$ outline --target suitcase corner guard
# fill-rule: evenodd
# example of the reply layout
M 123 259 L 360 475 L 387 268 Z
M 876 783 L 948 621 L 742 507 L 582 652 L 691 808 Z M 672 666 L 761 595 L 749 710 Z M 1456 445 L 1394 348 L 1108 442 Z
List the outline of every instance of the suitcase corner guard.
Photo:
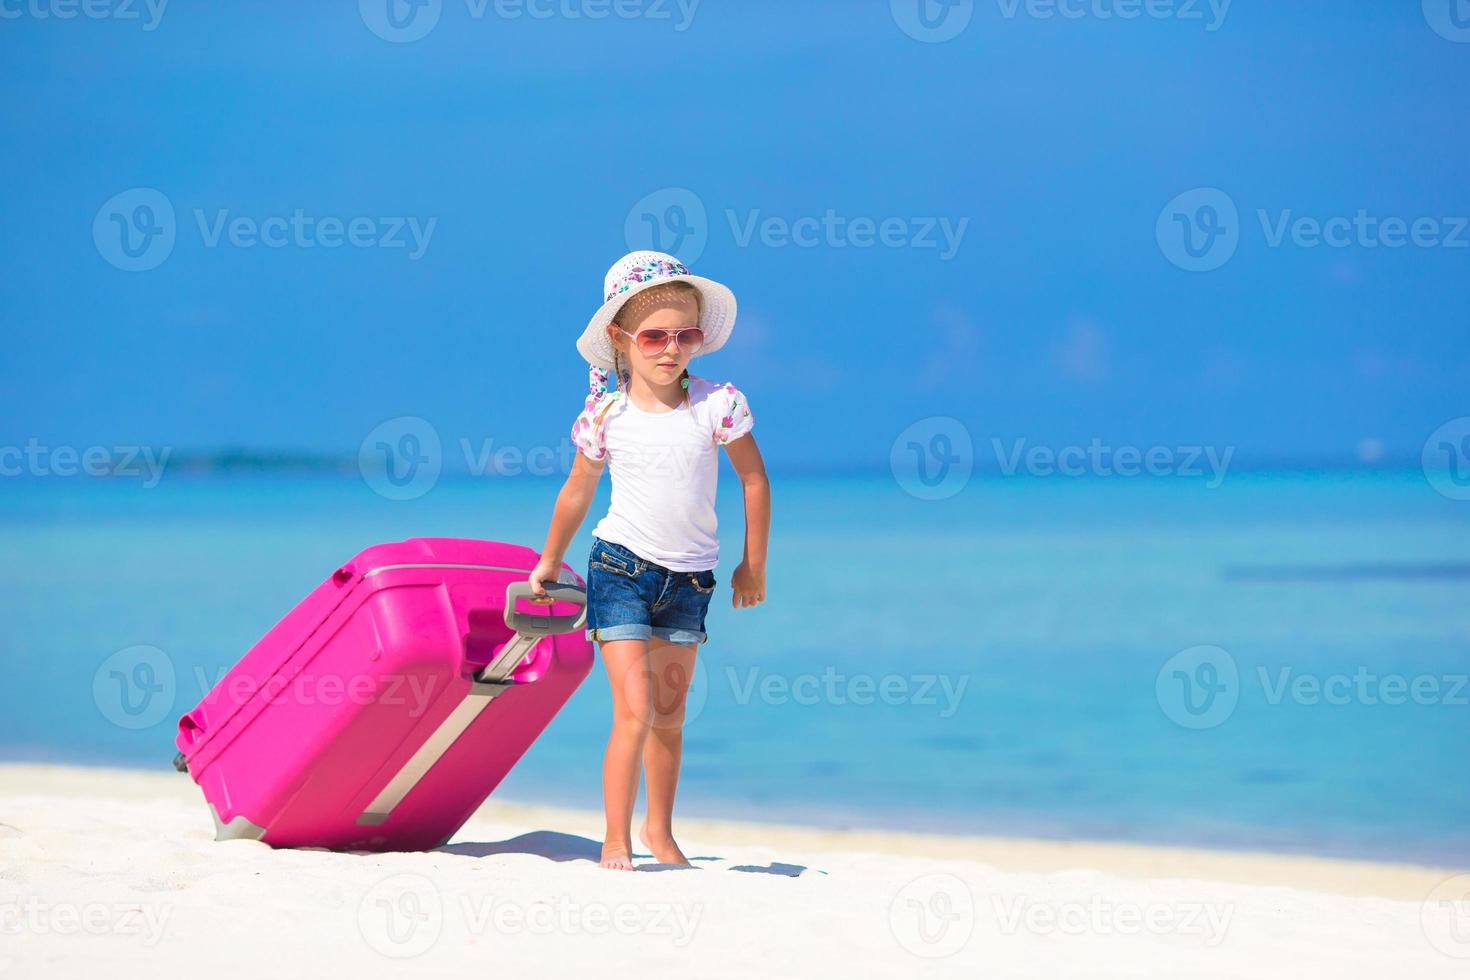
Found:
M 266 832 L 266 828 L 256 825 L 247 818 L 238 814 L 226 823 L 221 820 L 213 803 L 209 803 L 209 810 L 214 822 L 216 830 L 215 841 L 238 840 L 261 840 Z

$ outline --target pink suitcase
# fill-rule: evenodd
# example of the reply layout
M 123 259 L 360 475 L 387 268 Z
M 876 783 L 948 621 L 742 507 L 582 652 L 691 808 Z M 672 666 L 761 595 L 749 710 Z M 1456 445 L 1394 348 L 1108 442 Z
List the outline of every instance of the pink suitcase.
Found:
M 215 819 L 218 839 L 251 838 L 279 847 L 313 846 L 347 850 L 424 850 L 445 844 L 497 786 L 588 674 L 594 658 L 584 633 L 586 597 L 581 577 L 564 565 L 560 583 L 544 585 L 553 601 L 529 600 L 528 574 L 540 556 L 529 547 L 464 539 L 424 538 L 370 547 L 341 567 L 266 634 L 178 724 L 176 765 L 199 785 Z

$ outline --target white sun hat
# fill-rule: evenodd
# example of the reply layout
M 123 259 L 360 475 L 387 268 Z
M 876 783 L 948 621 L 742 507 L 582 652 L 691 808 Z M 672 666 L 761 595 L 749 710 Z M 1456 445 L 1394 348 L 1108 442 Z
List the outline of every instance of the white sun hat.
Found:
M 577 342 L 577 350 L 594 367 L 611 370 L 613 366 L 613 350 L 605 329 L 622 305 L 639 292 L 652 287 L 678 281 L 688 281 L 700 291 L 702 299 L 699 323 L 705 338 L 700 354 L 714 352 L 726 342 L 734 326 L 737 306 L 733 292 L 723 284 L 691 274 L 685 265 L 672 255 L 657 251 L 642 250 L 629 253 L 615 262 L 606 274 L 603 293 L 604 301 Z

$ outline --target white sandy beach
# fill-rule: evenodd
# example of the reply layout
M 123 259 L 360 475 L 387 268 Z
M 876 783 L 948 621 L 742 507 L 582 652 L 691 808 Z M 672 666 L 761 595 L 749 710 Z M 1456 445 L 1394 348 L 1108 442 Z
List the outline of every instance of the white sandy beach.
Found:
M 1064 843 L 686 821 L 677 830 L 697 868 L 628 874 L 598 868 L 599 813 L 491 802 L 440 852 L 375 855 L 274 850 L 256 841 L 215 842 L 209 815 L 190 779 L 176 774 L 44 765 L 0 764 L 0 975 L 7 978 L 130 977 L 470 976 L 492 971 L 518 976 L 894 976 L 1039 977 L 1449 978 L 1470 975 L 1470 879 L 1448 869 L 1111 844 Z

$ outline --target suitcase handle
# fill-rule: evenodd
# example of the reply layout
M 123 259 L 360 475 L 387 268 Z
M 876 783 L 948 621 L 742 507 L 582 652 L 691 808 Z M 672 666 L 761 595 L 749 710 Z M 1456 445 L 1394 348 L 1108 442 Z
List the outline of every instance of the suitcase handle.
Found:
M 582 587 L 568 583 L 543 583 L 545 596 L 533 591 L 528 581 L 511 582 L 507 587 L 503 621 L 513 632 L 528 636 L 540 637 L 555 634 L 573 632 L 584 628 L 586 620 L 586 591 Z M 523 597 L 535 602 L 549 604 L 557 601 L 576 602 L 580 607 L 577 613 L 572 615 L 546 616 L 521 613 L 516 610 L 516 601 Z
M 584 628 L 586 620 L 586 592 L 582 587 L 568 583 L 543 583 L 545 595 L 533 591 L 529 581 L 521 580 L 507 585 L 503 620 L 513 633 L 512 637 L 500 647 L 493 659 L 474 677 L 478 684 L 503 688 L 510 685 L 509 677 L 537 642 L 549 635 L 573 632 Z M 576 615 L 546 616 L 520 613 L 516 609 L 516 600 L 526 597 L 536 602 L 547 604 L 557 601 L 577 602 L 580 607 Z

